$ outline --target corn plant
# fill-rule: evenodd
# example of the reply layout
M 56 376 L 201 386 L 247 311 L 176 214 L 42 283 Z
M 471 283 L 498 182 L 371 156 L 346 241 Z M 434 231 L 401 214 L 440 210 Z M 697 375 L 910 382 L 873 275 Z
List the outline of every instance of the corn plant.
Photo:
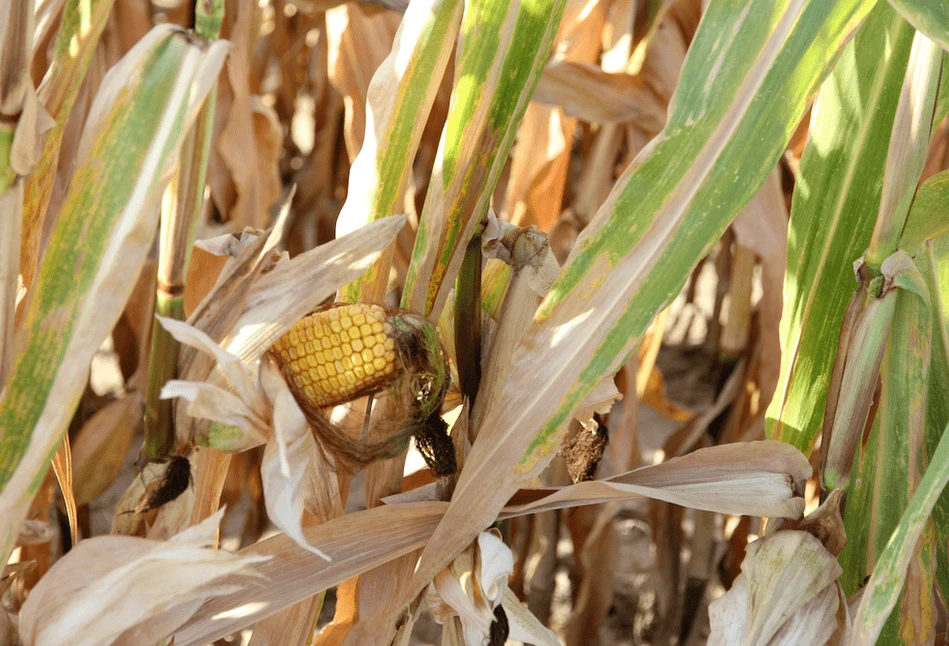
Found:
M 949 337 L 946 330 L 949 83 L 944 82 L 949 10 L 936 0 L 522 0 L 375 0 L 371 2 L 74 0 L 35 3 L 0 0 L 0 519 L 0 643 L 204 644 L 242 632 L 254 644 L 411 644 L 439 624 L 441 644 L 581 644 L 633 638 L 651 643 L 933 643 L 946 622 L 949 454 Z M 607 617 L 624 590 L 631 518 L 643 523 L 653 607 L 636 607 L 625 633 Z M 557 569 L 572 573 L 567 618 L 555 618 Z M 673 357 L 686 357 L 692 387 L 677 385 Z M 574 550 L 568 560 L 556 551 L 564 536 Z

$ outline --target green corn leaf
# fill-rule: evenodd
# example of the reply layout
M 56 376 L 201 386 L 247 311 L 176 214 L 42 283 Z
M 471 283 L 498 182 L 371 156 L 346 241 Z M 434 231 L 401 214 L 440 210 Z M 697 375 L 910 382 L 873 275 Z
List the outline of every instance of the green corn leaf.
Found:
M 50 66 L 38 89 L 38 98 L 56 123 L 46 137 L 37 167 L 27 180 L 24 203 L 24 218 L 21 249 L 21 272 L 26 285 L 31 285 L 38 260 L 44 222 L 54 185 L 63 135 L 79 91 L 112 9 L 115 0 L 69 0 L 65 3 L 62 20 Z
M 13 146 L 14 128 L 5 124 L 0 130 L 0 165 L 0 194 L 6 191 L 9 186 L 16 180 L 16 174 L 11 168 L 9 163 L 11 150 Z
M 120 315 L 151 244 L 157 226 L 159 201 L 184 137 L 223 64 L 228 45 L 222 41 L 202 51 L 183 31 L 165 24 L 152 29 L 106 76 L 92 107 L 78 150 L 76 167 L 15 340 L 16 357 L 0 405 L 0 518 L 0 560 L 6 561 L 30 501 L 42 481 L 85 386 L 91 360 Z
M 945 49 L 949 49 L 949 4 L 943 0 L 890 0 L 890 4 L 911 24 L 922 33 Z
M 938 237 L 949 230 L 949 171 L 944 171 L 929 178 L 917 191 L 909 216 L 900 241 L 900 248 L 913 256 L 925 241 Z
M 482 223 L 520 122 L 548 57 L 566 0 L 526 0 L 519 2 L 504 0 L 486 0 L 466 3 L 456 58 L 455 84 L 450 108 L 429 186 L 403 294 L 402 306 L 437 319 L 460 268 L 468 243 Z
M 851 478 L 845 521 L 849 543 L 839 559 L 844 570 L 841 581 L 847 593 L 852 594 L 874 570 L 875 562 L 882 554 L 908 506 L 926 463 L 924 442 L 930 357 L 930 314 L 928 301 L 913 291 L 898 289 L 894 314 L 881 372 L 881 391 L 877 420 L 867 445 L 860 477 Z M 914 631 L 922 631 L 918 636 L 925 642 L 925 632 L 934 628 L 930 623 L 935 614 L 932 595 L 933 560 L 932 541 L 934 535 L 930 527 L 923 542 L 908 546 L 915 564 L 907 584 L 911 586 L 882 628 L 880 644 L 914 644 Z
M 949 83 L 941 80 L 938 91 L 936 104 L 936 108 L 934 116 L 932 129 L 935 134 L 937 127 L 949 113 Z M 942 57 L 942 66 L 944 71 L 949 65 L 949 52 L 943 50 Z
M 838 338 L 847 304 L 857 286 L 852 265 L 867 249 L 879 210 L 882 181 L 865 179 L 883 177 L 896 110 L 914 35 L 913 28 L 885 3 L 879 3 L 843 54 L 832 74 L 823 85 L 813 110 L 808 144 L 803 155 L 789 223 L 788 261 L 781 326 L 782 360 L 778 384 L 767 414 L 766 435 L 789 443 L 808 453 L 821 426 Z
M 874 561 L 883 547 L 871 542 L 877 534 L 865 531 L 866 519 L 873 518 L 876 487 L 879 476 L 878 469 L 882 460 L 882 437 L 879 430 L 880 420 L 876 417 L 870 433 L 865 444 L 858 446 L 858 452 L 855 458 L 849 485 L 846 491 L 846 506 L 843 514 L 847 538 L 847 542 L 838 559 L 843 569 L 839 582 L 848 597 L 856 593 L 865 582 L 867 574 L 872 572 Z
M 867 263 L 872 269 L 897 251 L 927 156 L 942 64 L 942 55 L 937 45 L 918 31 L 915 35 L 891 135 L 881 194 L 880 208 L 871 242 L 865 256 Z
M 337 221 L 337 236 L 342 236 L 373 220 L 402 212 L 401 203 L 421 136 L 454 46 L 461 18 L 463 4 L 461 0 L 425 0 L 410 3 L 396 36 L 391 52 L 375 73 L 369 86 L 367 101 L 367 130 L 363 145 L 350 170 L 348 196 Z M 341 299 L 348 302 L 361 299 L 374 302 L 384 302 L 392 251 L 382 256 L 365 275 L 342 290 Z
M 577 242 L 565 266 L 512 357 L 507 384 L 498 400 L 488 409 L 446 515 L 423 554 L 411 585 L 393 600 L 393 610 L 415 594 L 489 523 L 520 484 L 547 465 L 558 447 L 564 426 L 596 385 L 623 365 L 639 342 L 653 317 L 676 296 L 692 269 L 767 178 L 816 89 L 850 37 L 874 5 L 872 1 L 747 3 L 739 0 L 711 0 L 685 62 L 667 126 L 620 179 L 609 198 Z
M 925 556 L 916 548 L 920 541 L 929 539 L 925 534 L 931 526 L 930 516 L 949 479 L 949 434 L 944 430 L 935 452 L 925 473 L 909 504 L 876 563 L 873 574 L 867 584 L 853 622 L 853 629 L 848 643 L 854 645 L 876 643 L 885 622 L 898 601 L 906 579 L 908 569 L 914 561 L 919 562 Z
M 929 303 L 924 281 L 908 255 L 899 249 L 900 240 L 926 158 L 942 58 L 935 44 L 917 31 L 914 38 L 889 139 L 886 163 L 882 173 L 879 209 L 868 249 L 857 265 L 861 284 L 851 304 L 858 305 L 856 312 L 850 306 L 842 324 L 824 420 L 821 477 L 828 490 L 846 486 L 856 446 L 862 436 L 870 410 L 898 293 L 900 288 L 915 291 Z
M 930 311 L 932 325 L 931 346 L 932 350 L 929 375 L 929 395 L 927 399 L 926 436 L 929 455 L 934 453 L 942 437 L 943 430 L 949 422 L 949 372 L 949 333 L 947 329 L 947 321 L 949 297 L 949 235 L 943 235 L 930 242 L 924 243 L 917 256 L 917 263 L 926 280 L 932 304 Z M 949 540 L 949 492 L 943 491 L 933 512 L 937 546 L 945 546 Z M 936 580 L 944 598 L 949 598 L 949 565 L 946 549 L 936 549 Z

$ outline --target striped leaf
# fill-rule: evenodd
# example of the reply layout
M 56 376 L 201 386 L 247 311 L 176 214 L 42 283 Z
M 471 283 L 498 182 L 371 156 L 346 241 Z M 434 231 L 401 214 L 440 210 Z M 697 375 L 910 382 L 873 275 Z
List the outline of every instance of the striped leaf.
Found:
M 929 456 L 934 454 L 941 440 L 943 431 L 949 423 L 949 399 L 945 395 L 949 390 L 949 333 L 947 329 L 949 294 L 949 235 L 943 235 L 924 245 L 917 255 L 917 264 L 926 280 L 931 301 L 930 313 L 932 318 L 931 355 L 929 377 L 929 396 L 927 400 L 926 437 Z M 949 492 L 944 491 L 935 506 L 933 514 L 937 546 L 945 546 L 949 540 Z M 944 598 L 949 598 L 949 562 L 946 549 L 936 549 L 936 581 Z
M 711 0 L 689 52 L 667 126 L 624 175 L 576 245 L 561 274 L 514 353 L 506 388 L 493 407 L 488 410 L 447 512 L 423 554 L 412 583 L 392 602 L 392 612 L 419 590 L 497 516 L 498 510 L 523 480 L 542 469 L 552 457 L 571 415 L 604 377 L 615 373 L 631 355 L 652 319 L 677 294 L 700 257 L 709 250 L 732 219 L 755 194 L 782 153 L 788 139 L 825 74 L 874 3 L 864 0 L 829 3 L 820 0 L 749 4 L 739 0 Z
M 348 195 L 337 221 L 336 234 L 340 237 L 375 219 L 402 212 L 401 203 L 421 136 L 455 44 L 463 6 L 461 0 L 424 0 L 410 3 L 395 38 L 391 52 L 376 71 L 369 85 L 367 100 L 367 130 L 363 145 L 351 167 Z M 341 300 L 352 301 L 360 299 L 376 302 L 384 302 L 392 251 L 382 256 L 366 274 L 343 290 Z
M 918 294 L 901 289 L 897 295 L 893 320 L 882 366 L 882 387 L 877 420 L 866 446 L 861 472 L 851 480 L 845 519 L 848 544 L 839 558 L 844 571 L 842 582 L 848 595 L 856 592 L 879 559 L 909 504 L 926 463 L 924 436 L 930 355 L 930 323 L 929 304 Z M 909 589 L 882 629 L 881 644 L 914 644 L 914 629 L 923 637 L 935 629 L 929 623 L 935 616 L 932 594 L 933 560 L 931 528 L 922 542 L 907 548 L 913 555 L 912 575 L 906 578 Z
M 119 317 L 147 253 L 157 226 L 159 199 L 176 160 L 181 141 L 221 68 L 228 47 L 223 42 L 202 50 L 183 32 L 166 24 L 153 29 L 108 73 L 94 102 L 79 147 L 74 173 L 15 341 L 16 355 L 8 384 L 0 403 L 0 515 L 6 520 L 0 530 L 0 560 L 6 560 L 30 500 L 41 483 L 84 388 L 91 359 Z
M 915 196 L 910 213 L 900 240 L 900 248 L 913 255 L 925 241 L 935 238 L 949 231 L 949 221 L 945 216 L 945 206 L 949 200 L 949 171 L 943 171 L 926 180 L 919 188 Z
M 38 90 L 38 98 L 56 122 L 46 137 L 37 167 L 27 180 L 24 208 L 24 219 L 21 250 L 21 272 L 26 285 L 31 285 L 38 261 L 44 221 L 52 193 L 58 165 L 60 148 L 65 130 L 79 91 L 112 9 L 115 0 L 68 0 L 63 9 L 63 15 L 50 66 Z
M 913 565 L 926 567 L 926 553 L 917 548 L 921 541 L 928 541 L 927 528 L 931 527 L 930 516 L 949 479 L 949 434 L 944 431 L 923 477 L 910 502 L 877 561 L 872 575 L 864 589 L 862 598 L 856 613 L 848 644 L 863 644 L 876 643 L 886 621 L 899 599 L 907 577 L 907 572 Z
M 401 305 L 437 319 L 460 268 L 469 241 L 481 225 L 521 120 L 548 57 L 566 0 L 525 0 L 521 2 L 490 0 L 475 2 L 466 3 L 456 55 L 455 80 L 450 109 L 442 136 L 422 214 Z
M 843 54 L 837 66 L 822 87 L 812 113 L 809 140 L 803 156 L 789 224 L 788 261 L 781 326 L 782 360 L 778 385 L 767 414 L 766 434 L 809 452 L 821 427 L 838 338 L 847 305 L 857 286 L 852 265 L 867 249 L 880 207 L 882 181 L 896 109 L 915 30 L 885 3 L 879 3 Z

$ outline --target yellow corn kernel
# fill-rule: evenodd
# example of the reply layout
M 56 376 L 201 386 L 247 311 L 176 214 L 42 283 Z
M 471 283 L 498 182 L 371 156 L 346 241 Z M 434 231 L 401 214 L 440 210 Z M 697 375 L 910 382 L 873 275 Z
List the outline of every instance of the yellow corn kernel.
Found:
M 273 345 L 270 351 L 275 358 L 291 389 L 309 407 L 321 409 L 347 401 L 359 393 L 365 393 L 382 388 L 390 381 L 396 370 L 396 348 L 392 326 L 383 307 L 369 304 L 352 304 L 336 306 L 314 312 L 299 321 Z

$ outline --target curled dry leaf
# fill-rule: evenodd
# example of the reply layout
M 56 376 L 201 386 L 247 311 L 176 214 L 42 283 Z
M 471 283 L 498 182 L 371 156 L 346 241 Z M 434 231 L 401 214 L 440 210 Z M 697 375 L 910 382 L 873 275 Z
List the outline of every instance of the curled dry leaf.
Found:
M 792 447 L 775 440 L 746 443 L 737 443 L 701 449 L 658 465 L 638 469 L 603 480 L 588 481 L 557 489 L 522 490 L 513 497 L 502 513 L 503 518 L 546 510 L 606 502 L 643 496 L 697 509 L 736 515 L 800 518 L 804 510 L 803 487 L 812 470 L 806 458 Z
M 502 605 L 510 627 L 510 638 L 528 644 L 534 644 L 540 646 L 560 646 L 560 642 L 554 633 L 548 628 L 521 602 L 510 588 L 506 588 L 504 600 Z
M 595 423 L 593 419 L 594 414 L 604 415 L 610 412 L 614 403 L 621 400 L 623 396 L 617 389 L 613 378 L 609 377 L 601 381 L 584 400 L 573 416 L 586 428 L 590 428 Z
M 310 544 L 304 536 L 301 523 L 306 495 L 312 479 L 311 469 L 320 463 L 319 449 L 305 417 L 285 382 L 270 361 L 262 365 L 261 380 L 273 405 L 273 422 L 274 440 L 267 443 L 261 465 L 261 474 L 265 502 L 269 518 L 298 544 L 327 560 L 331 560 L 324 553 Z
M 209 439 L 216 449 L 242 451 L 262 444 L 266 445 L 261 470 L 265 502 L 270 519 L 298 544 L 324 558 L 329 558 L 304 538 L 301 523 L 309 467 L 319 451 L 306 420 L 278 371 L 268 362 L 248 365 L 215 343 L 203 332 L 181 321 L 158 317 L 162 325 L 180 342 L 195 348 L 215 359 L 229 385 L 229 389 L 204 382 L 169 381 L 162 390 L 162 398 L 180 397 L 189 401 L 188 414 L 194 417 L 208 419 L 226 426 L 212 427 Z
M 123 634 L 158 616 L 165 618 L 164 622 L 149 622 L 152 630 L 134 633 L 143 640 L 137 643 L 153 643 L 171 633 L 192 614 L 204 600 L 236 590 L 236 585 L 217 583 L 221 578 L 230 575 L 249 576 L 255 574 L 251 566 L 268 558 L 254 555 L 240 555 L 208 548 L 215 544 L 222 511 L 167 541 L 157 541 L 125 536 L 103 536 L 82 541 L 55 565 L 33 590 L 20 612 L 20 637 L 26 646 L 63 643 L 63 636 L 69 636 L 72 644 L 88 646 L 131 642 L 123 638 Z M 181 606 L 190 607 L 191 612 L 168 612 Z
M 426 601 L 436 621 L 442 625 L 454 617 L 459 617 L 465 644 L 469 646 L 494 642 L 492 635 L 506 628 L 508 638 L 532 644 L 559 644 L 553 633 L 542 626 L 508 589 L 508 580 L 514 569 L 513 555 L 496 531 L 481 533 L 475 542 L 433 579 L 426 592 Z
M 833 556 L 838 557 L 847 543 L 847 538 L 843 520 L 841 514 L 841 505 L 844 493 L 844 489 L 837 489 L 830 493 L 824 502 L 815 510 L 802 520 L 798 522 L 784 520 L 774 528 L 787 530 L 792 529 L 805 531 L 816 537 Z
M 781 531 L 749 544 L 740 575 L 731 590 L 710 605 L 711 636 L 708 643 L 713 646 L 736 644 L 786 645 L 803 644 L 824 645 L 838 630 L 838 612 L 842 599 L 837 578 L 842 570 L 835 557 L 826 550 L 817 538 L 804 531 Z
M 645 467 L 605 479 L 588 481 L 564 487 L 519 490 L 507 503 L 499 517 L 503 519 L 546 511 L 641 497 L 650 498 L 697 509 L 729 514 L 792 518 L 801 518 L 805 503 L 803 497 L 804 484 L 813 471 L 805 457 L 787 444 L 775 441 L 745 442 L 700 449 L 658 465 Z M 385 504 L 398 504 L 441 499 L 435 482 L 403 493 L 383 498 Z
M 482 252 L 485 257 L 499 259 L 512 266 L 515 272 L 526 269 L 530 287 L 537 296 L 544 297 L 560 273 L 560 266 L 550 249 L 546 234 L 534 226 L 524 227 L 515 226 L 499 218 L 492 212 L 489 216 L 482 237 Z

